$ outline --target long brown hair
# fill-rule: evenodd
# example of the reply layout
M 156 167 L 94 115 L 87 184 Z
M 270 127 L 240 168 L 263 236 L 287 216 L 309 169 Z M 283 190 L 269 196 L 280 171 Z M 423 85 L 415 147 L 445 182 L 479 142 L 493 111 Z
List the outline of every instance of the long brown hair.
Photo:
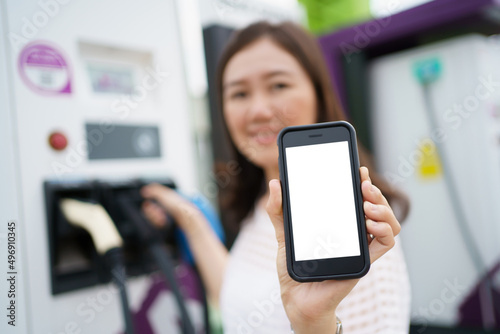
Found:
M 347 120 L 334 93 L 325 62 L 319 46 L 315 38 L 302 28 L 294 23 L 286 22 L 277 24 L 261 21 L 235 32 L 226 46 L 219 60 L 216 75 L 217 102 L 222 113 L 224 107 L 222 95 L 223 91 L 223 74 L 230 59 L 239 51 L 253 42 L 265 37 L 270 39 L 297 59 L 313 83 L 317 99 L 317 122 Z M 265 191 L 266 187 L 264 173 L 262 169 L 251 162 L 236 148 L 234 143 L 230 138 L 230 151 L 239 168 L 237 173 L 224 173 L 231 179 L 219 188 L 219 202 L 221 210 L 221 217 L 226 226 L 236 231 L 243 219 L 253 210 L 256 201 Z M 400 221 L 406 217 L 409 207 L 409 201 L 405 195 L 392 187 L 376 173 L 370 156 L 366 149 L 358 141 L 360 164 L 369 168 L 372 181 L 384 194 L 392 202 L 398 202 L 401 209 Z M 218 173 L 227 169 L 228 163 L 216 162 L 216 169 Z M 224 121 L 224 130 L 229 139 L 227 125 Z

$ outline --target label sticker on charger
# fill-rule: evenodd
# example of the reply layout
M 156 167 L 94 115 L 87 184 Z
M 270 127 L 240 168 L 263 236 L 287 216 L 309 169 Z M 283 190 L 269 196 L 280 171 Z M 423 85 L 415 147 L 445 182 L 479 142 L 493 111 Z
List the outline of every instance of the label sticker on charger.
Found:
M 67 94 L 71 94 L 71 75 L 68 63 L 61 52 L 57 48 L 46 43 L 36 42 L 27 45 L 20 53 L 18 63 L 20 76 L 25 84 L 37 93 L 50 95 Z
M 419 159 L 418 172 L 420 177 L 424 179 L 429 179 L 439 177 L 442 173 L 442 168 L 440 158 L 436 146 L 432 140 L 428 139 L 422 141 L 419 145 L 419 150 L 421 153 L 421 159 Z

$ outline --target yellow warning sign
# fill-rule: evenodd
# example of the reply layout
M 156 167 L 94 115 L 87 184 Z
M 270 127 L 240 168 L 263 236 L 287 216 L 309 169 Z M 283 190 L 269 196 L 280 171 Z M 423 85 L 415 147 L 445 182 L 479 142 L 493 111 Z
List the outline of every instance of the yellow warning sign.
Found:
M 442 167 L 437 148 L 434 142 L 430 139 L 426 138 L 419 143 L 419 150 L 421 153 L 421 159 L 419 159 L 419 163 L 417 169 L 420 176 L 425 179 L 429 179 L 441 176 L 442 172 Z

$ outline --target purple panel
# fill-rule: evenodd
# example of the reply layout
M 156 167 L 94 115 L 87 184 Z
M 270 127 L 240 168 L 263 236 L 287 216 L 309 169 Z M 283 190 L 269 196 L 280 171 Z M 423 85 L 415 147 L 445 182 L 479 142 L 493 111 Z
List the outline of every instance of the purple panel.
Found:
M 158 297 L 163 293 L 170 290 L 169 284 L 166 282 L 161 274 L 153 274 L 151 277 L 150 287 L 138 311 L 133 312 L 134 326 L 137 333 L 146 334 L 155 334 L 149 318 L 149 312 Z M 204 293 L 202 289 L 201 282 L 195 270 L 186 263 L 179 265 L 176 269 L 177 281 L 179 285 L 179 289 L 183 292 L 185 299 L 194 300 L 202 304 L 204 303 Z M 181 322 L 179 318 L 179 327 L 180 329 Z
M 347 106 L 343 74 L 344 60 L 348 62 L 350 53 L 368 52 L 380 55 L 386 54 L 396 49 L 404 48 L 404 44 L 411 40 L 416 42 L 422 37 L 434 33 L 454 30 L 461 33 L 478 32 L 489 34 L 500 32 L 500 23 L 493 20 L 491 14 L 493 10 L 498 14 L 500 10 L 500 0 L 435 0 L 425 4 L 385 18 L 370 21 L 323 36 L 319 38 L 329 69 L 331 77 L 344 108 Z
M 497 263 L 478 283 L 464 300 L 459 307 L 459 322 L 460 326 L 481 328 L 483 325 L 483 321 L 488 317 L 485 315 L 493 313 L 494 319 L 489 319 L 491 325 L 495 324 L 495 329 L 500 329 L 500 286 L 494 286 L 496 285 L 500 276 L 500 262 Z M 482 300 L 487 293 L 491 299 L 487 301 L 493 304 L 493 310 L 487 310 L 484 308 L 492 306 L 490 303 L 483 305 Z M 488 286 L 487 281 L 488 279 L 490 283 L 493 283 L 492 286 Z

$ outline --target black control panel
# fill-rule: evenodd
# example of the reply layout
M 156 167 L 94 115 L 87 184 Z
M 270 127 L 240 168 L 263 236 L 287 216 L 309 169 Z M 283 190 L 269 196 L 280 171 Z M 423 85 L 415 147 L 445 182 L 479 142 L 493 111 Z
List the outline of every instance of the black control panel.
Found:
M 87 141 L 88 157 L 89 160 L 129 159 L 152 158 L 157 158 L 161 157 L 160 133 L 158 126 L 147 126 L 131 125 L 109 124 L 105 125 L 97 123 L 86 123 L 85 128 Z

